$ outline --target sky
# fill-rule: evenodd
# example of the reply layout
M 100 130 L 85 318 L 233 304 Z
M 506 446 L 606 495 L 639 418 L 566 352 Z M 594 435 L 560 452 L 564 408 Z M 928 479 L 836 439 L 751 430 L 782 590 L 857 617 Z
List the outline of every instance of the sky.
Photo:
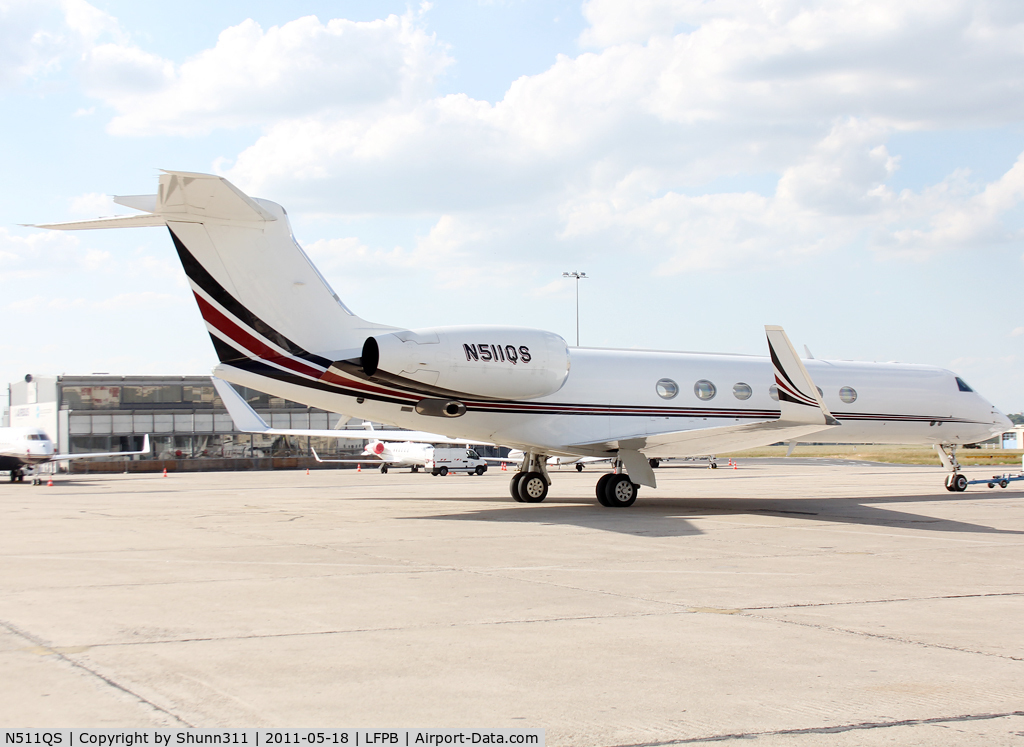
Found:
M 1006 413 L 1024 410 L 1024 5 L 1017 0 L 511 0 L 218 2 L 137 3 L 117 0 L 0 0 L 0 308 L 7 332 L 0 341 L 0 383 L 32 374 L 203 374 L 216 360 L 165 229 L 53 233 L 20 225 L 126 214 L 109 196 L 153 193 L 160 168 L 221 174 L 247 193 L 285 205 L 297 238 L 350 309 L 369 320 L 411 328 L 480 323 L 552 329 L 575 343 L 575 285 L 562 272 L 587 272 L 579 285 L 580 343 L 589 346 L 765 354 L 764 324 L 782 324 L 799 350 L 806 344 L 816 358 L 923 363 L 952 369 Z

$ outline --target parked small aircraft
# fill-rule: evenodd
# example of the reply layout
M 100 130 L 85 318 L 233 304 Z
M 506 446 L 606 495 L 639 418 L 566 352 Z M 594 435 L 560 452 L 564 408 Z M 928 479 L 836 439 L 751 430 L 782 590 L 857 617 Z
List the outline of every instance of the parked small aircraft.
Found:
M 221 363 L 213 371 L 224 380 L 320 408 L 414 429 L 429 423 L 446 434 L 520 448 L 526 454 L 509 487 L 514 497 L 525 502 L 543 502 L 551 482 L 546 461 L 551 456 L 612 458 L 616 467 L 597 482 L 596 500 L 608 508 L 633 505 L 639 486 L 657 486 L 650 459 L 724 453 L 783 441 L 822 440 L 838 443 L 931 444 L 950 469 L 945 487 L 959 491 L 967 482 L 955 462 L 956 445 L 983 440 L 1010 427 L 1010 421 L 951 371 L 930 366 L 800 359 L 781 327 L 766 326 L 768 357 L 739 355 L 569 347 L 561 336 L 547 331 L 507 326 L 464 326 L 409 329 L 369 322 L 349 311 L 294 240 L 285 210 L 274 202 L 250 198 L 220 176 L 174 171 L 160 175 L 157 194 L 114 199 L 145 214 L 42 226 L 55 229 L 167 226 Z
M 0 431 L 0 471 L 10 471 L 10 482 L 23 482 L 26 473 L 33 475 L 32 483 L 36 484 L 41 481 L 34 471 L 39 465 L 50 462 L 102 457 L 142 455 L 150 452 L 149 435 L 145 434 L 142 449 L 138 451 L 130 451 L 95 453 L 78 453 L 56 454 L 53 442 L 42 429 L 29 427 L 2 427 Z

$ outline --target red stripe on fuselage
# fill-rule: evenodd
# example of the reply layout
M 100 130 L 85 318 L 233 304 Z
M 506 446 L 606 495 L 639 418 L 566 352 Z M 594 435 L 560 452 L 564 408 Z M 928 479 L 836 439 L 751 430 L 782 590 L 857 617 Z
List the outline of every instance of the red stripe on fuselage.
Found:
M 233 322 L 196 292 L 193 293 L 205 321 L 210 324 L 230 339 L 258 356 L 263 360 L 289 369 L 295 372 L 317 379 L 322 374 L 319 370 L 312 368 L 293 358 L 287 357 L 267 345 L 243 329 Z

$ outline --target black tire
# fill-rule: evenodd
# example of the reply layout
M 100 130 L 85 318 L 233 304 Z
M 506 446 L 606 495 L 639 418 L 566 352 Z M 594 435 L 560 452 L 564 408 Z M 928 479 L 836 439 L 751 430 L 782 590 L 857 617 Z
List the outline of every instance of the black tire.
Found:
M 606 504 L 610 507 L 628 507 L 633 505 L 636 501 L 639 485 L 632 482 L 628 475 L 621 474 L 617 475 L 613 475 L 613 479 L 608 481 L 605 486 L 605 496 Z
M 486 469 L 487 468 L 483 465 L 478 465 L 475 469 L 475 473 L 477 476 L 481 476 L 485 473 Z
M 596 496 L 601 506 L 610 507 L 605 496 L 605 488 L 609 480 L 616 476 L 612 473 L 606 473 L 599 479 L 596 485 Z
M 581 462 L 577 462 L 575 466 L 577 472 L 582 472 L 584 468 L 584 466 Z
M 660 460 L 656 458 L 653 458 L 649 459 L 649 466 L 652 468 L 658 468 L 660 465 Z
M 520 481 L 525 474 L 522 472 L 518 472 L 510 479 L 510 491 L 511 495 L 516 502 L 524 502 L 520 496 L 518 490 L 518 486 Z
M 999 484 L 1000 488 L 1004 488 L 1008 487 L 1009 481 L 1004 479 L 999 482 Z
M 712 469 L 717 469 L 718 467 L 717 463 L 715 462 L 711 462 L 709 466 Z
M 991 489 L 995 487 L 995 483 L 991 483 L 991 482 L 987 484 L 987 486 L 990 490 Z
M 434 469 L 431 471 L 431 475 L 433 476 L 437 476 L 440 474 L 438 469 Z
M 383 463 L 380 467 L 380 471 L 383 475 L 388 473 L 388 465 Z
M 544 501 L 548 493 L 549 486 L 543 474 L 536 472 L 528 472 L 524 473 L 517 486 L 519 494 L 523 502 L 528 503 L 539 503 Z
M 417 465 L 413 465 L 411 469 L 411 472 L 414 473 L 418 473 L 419 471 L 419 466 Z
M 964 492 L 967 488 L 968 479 L 963 474 L 956 474 L 951 482 L 955 492 Z
M 442 466 L 439 470 L 439 475 L 442 476 L 447 476 L 447 475 L 449 471 L 447 467 L 446 466 Z
M 954 475 L 952 474 L 948 474 L 944 481 L 944 485 L 947 490 L 951 492 L 955 492 L 955 488 L 953 486 L 952 482 Z

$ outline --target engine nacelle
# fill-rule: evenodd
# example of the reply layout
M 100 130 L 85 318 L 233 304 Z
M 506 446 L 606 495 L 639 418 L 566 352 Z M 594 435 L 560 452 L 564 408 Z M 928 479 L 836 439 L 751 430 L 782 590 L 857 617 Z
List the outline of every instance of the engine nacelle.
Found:
M 424 394 L 460 398 L 469 396 L 494 399 L 530 399 L 552 394 L 560 389 L 568 376 L 570 363 L 568 347 L 564 339 L 554 333 L 526 328 L 487 326 L 464 326 L 403 331 L 366 338 L 362 353 L 362 370 L 372 378 L 406 386 L 415 385 Z M 442 409 L 437 415 L 453 417 L 463 414 Z

